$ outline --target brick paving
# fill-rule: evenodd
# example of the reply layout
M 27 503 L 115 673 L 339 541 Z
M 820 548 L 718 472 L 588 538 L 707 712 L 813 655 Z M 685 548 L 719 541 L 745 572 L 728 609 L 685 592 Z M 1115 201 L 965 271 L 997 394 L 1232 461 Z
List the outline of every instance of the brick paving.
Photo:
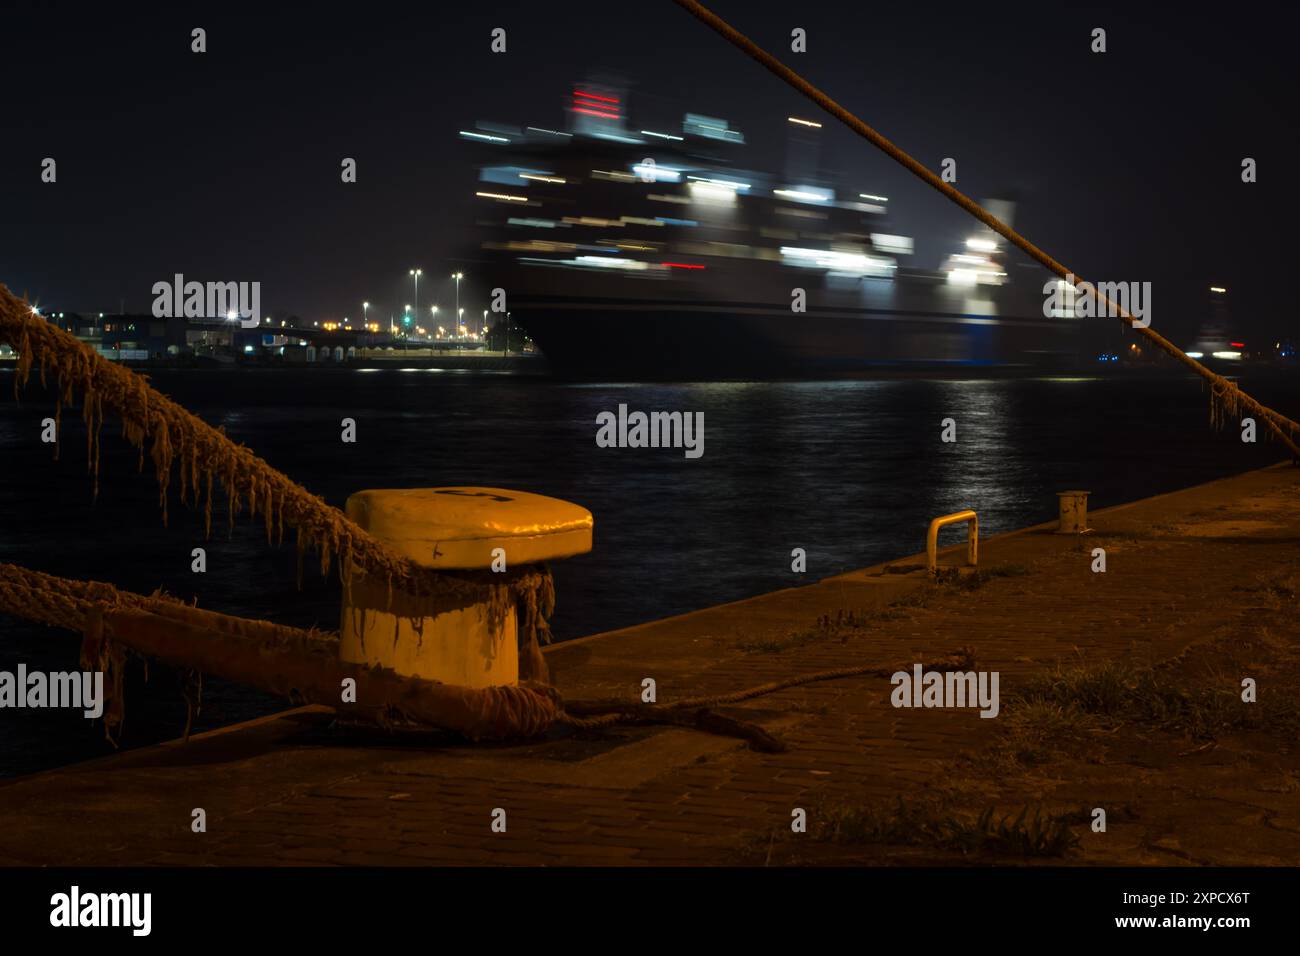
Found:
M 395 736 L 336 727 L 324 708 L 303 708 L 212 733 L 0 784 L 0 865 L 656 865 L 764 862 L 763 844 L 789 832 L 792 807 L 817 815 L 836 805 L 878 803 L 957 786 L 1003 802 L 1024 797 L 1143 805 L 1137 821 L 1112 826 L 1109 842 L 1086 838 L 1066 863 L 1300 863 L 1300 764 L 1284 743 L 1219 741 L 1211 750 L 1153 764 L 1141 751 L 1152 737 L 1140 728 L 1101 764 L 1064 764 L 1036 780 L 1003 781 L 953 771 L 993 742 L 999 720 L 981 720 L 975 711 L 894 709 L 887 679 L 864 677 L 801 686 L 726 708 L 725 713 L 756 721 L 789 745 L 786 753 L 758 754 L 740 741 L 678 729 L 621 727 L 512 745 L 474 746 L 435 735 Z M 1003 700 L 1026 678 L 1069 658 L 1154 664 L 1227 642 L 1266 621 L 1269 646 L 1286 658 L 1300 650 L 1293 609 L 1262 598 L 1279 575 L 1300 575 L 1300 469 L 1281 466 L 1091 514 L 1090 536 L 1060 536 L 1045 525 L 981 542 L 982 567 L 1017 566 L 1022 575 L 993 578 L 977 590 L 929 586 L 921 574 L 884 573 L 880 567 L 547 649 L 556 683 L 566 697 L 639 696 L 642 677 L 655 677 L 660 701 L 737 689 L 795 674 L 860 663 L 889 666 L 936 657 L 970 644 L 980 669 L 1001 672 Z M 866 624 L 796 641 L 820 616 L 846 611 L 868 618 Z M 1107 573 L 1090 571 L 1092 547 L 1107 549 Z M 207 833 L 191 832 L 191 810 L 207 812 Z M 491 832 L 492 812 L 506 810 L 507 832 Z

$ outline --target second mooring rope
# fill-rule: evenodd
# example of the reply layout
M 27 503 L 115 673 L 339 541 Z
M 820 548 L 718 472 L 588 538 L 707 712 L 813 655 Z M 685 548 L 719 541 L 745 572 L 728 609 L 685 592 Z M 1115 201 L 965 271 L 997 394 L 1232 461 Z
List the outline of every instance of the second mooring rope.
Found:
M 1078 278 L 1078 274 L 1064 266 L 940 177 L 696 0 L 673 0 L 679 5 L 791 86 L 974 217 L 1061 278 Z M 1243 407 L 1263 419 L 1272 433 L 1300 460 L 1300 448 L 1295 439 L 1300 436 L 1300 424 L 1263 405 L 1241 390 L 1236 384 L 1205 367 L 1151 328 L 1139 326 L 1128 311 L 1096 291 L 1098 299 L 1124 322 L 1154 345 L 1211 383 L 1211 421 L 1220 426 L 1227 416 L 1236 416 Z
M 618 700 L 566 701 L 559 721 L 577 729 L 598 729 L 621 724 L 664 724 L 692 727 L 710 732 L 747 739 L 755 749 L 767 752 L 784 751 L 785 745 L 757 725 L 713 713 L 712 708 L 755 698 L 809 683 L 864 676 L 887 678 L 901 670 L 909 670 L 913 663 L 882 667 L 878 664 L 856 665 L 804 674 L 732 692 L 701 696 L 660 704 L 645 704 Z M 971 670 L 975 660 L 973 649 L 965 647 L 950 655 L 923 663 L 923 670 Z
M 145 612 L 173 619 L 200 622 L 215 628 L 228 629 L 244 623 L 310 643 L 337 644 L 338 634 L 314 629 L 303 629 L 206 611 L 165 594 L 144 595 L 120 589 L 106 582 L 73 580 L 37 571 L 10 563 L 0 562 L 0 611 L 28 620 L 77 632 L 84 632 L 93 614 L 121 611 Z

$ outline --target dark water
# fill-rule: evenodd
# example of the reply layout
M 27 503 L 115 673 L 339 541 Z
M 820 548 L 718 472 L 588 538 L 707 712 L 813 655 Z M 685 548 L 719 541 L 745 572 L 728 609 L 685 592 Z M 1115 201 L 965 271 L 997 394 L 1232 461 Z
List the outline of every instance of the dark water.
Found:
M 1262 466 L 1282 458 L 1279 445 L 1241 443 L 1235 430 L 1218 433 L 1207 427 L 1207 394 L 1195 378 L 1147 377 L 655 385 L 587 385 L 432 371 L 248 371 L 154 372 L 155 385 L 337 506 L 362 488 L 480 484 L 531 490 L 581 503 L 595 514 L 595 551 L 555 565 L 559 605 L 553 627 L 561 639 L 628 625 L 807 581 L 922 550 L 925 527 L 933 515 L 972 506 L 987 536 L 1053 517 L 1057 490 L 1087 488 L 1095 509 Z M 92 505 L 79 413 L 67 414 L 60 460 L 38 438 L 51 402 L 33 385 L 15 405 L 10 370 L 0 372 L 0 559 L 72 578 L 104 580 L 145 594 L 158 588 L 223 612 L 337 629 L 338 586 L 309 567 L 299 590 L 293 546 L 268 547 L 261 525 L 243 517 L 230 535 L 222 513 L 208 542 L 198 517 L 172 501 L 170 527 L 163 526 L 150 462 L 139 475 L 137 457 L 110 425 L 105 428 L 100 500 Z M 20 773 L 110 752 L 98 726 L 69 711 L 0 710 L 0 775 Z M 706 453 L 695 461 L 672 449 L 601 449 L 594 444 L 596 414 L 623 403 L 635 409 L 702 411 Z M 156 669 L 129 688 L 124 744 L 130 746 L 177 735 L 185 721 L 177 676 Z M 0 670 L 76 668 L 78 637 L 0 617 Z M 198 730 L 274 711 L 284 702 L 209 679 Z M 1274 376 L 1244 385 L 1292 416 L 1300 412 L 1297 379 Z M 799 546 L 808 552 L 808 575 L 790 573 L 790 551 Z M 208 573 L 191 574 L 191 548 L 207 547 Z M 940 442 L 940 420 L 956 419 L 958 443 Z M 357 443 L 340 442 L 340 420 L 357 421 Z

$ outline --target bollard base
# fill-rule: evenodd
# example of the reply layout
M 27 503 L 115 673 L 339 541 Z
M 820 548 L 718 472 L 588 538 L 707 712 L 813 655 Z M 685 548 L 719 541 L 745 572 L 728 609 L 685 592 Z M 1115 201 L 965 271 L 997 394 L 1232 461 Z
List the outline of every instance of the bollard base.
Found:
M 377 489 L 355 492 L 347 501 L 347 516 L 393 550 L 433 573 L 452 572 L 485 585 L 484 590 L 505 597 L 504 571 L 524 572 L 541 582 L 542 593 L 511 591 L 503 606 L 468 603 L 477 596 L 420 598 L 395 592 L 390 603 L 387 583 L 355 579 L 343 602 L 340 656 L 343 661 L 391 668 L 396 673 L 475 690 L 525 681 L 546 682 L 547 669 L 537 641 L 554 597 L 544 562 L 588 552 L 592 541 L 592 515 L 578 505 L 541 495 L 493 487 L 449 486 L 433 488 Z M 525 637 L 525 648 L 518 647 L 521 626 Z
M 404 594 L 395 594 L 392 609 L 388 609 L 386 584 L 357 579 L 351 589 L 351 603 L 345 603 L 341 620 L 340 659 L 346 662 L 389 668 L 400 674 L 475 689 L 513 684 L 520 678 L 516 610 L 511 602 L 497 628 L 493 629 L 487 604 L 459 605 L 416 599 Z

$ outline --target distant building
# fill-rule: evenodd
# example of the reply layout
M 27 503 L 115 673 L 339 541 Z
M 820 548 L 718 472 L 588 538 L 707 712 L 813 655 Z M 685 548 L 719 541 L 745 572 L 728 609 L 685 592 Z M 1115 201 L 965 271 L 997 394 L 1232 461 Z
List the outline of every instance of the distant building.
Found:
M 102 340 L 101 336 L 103 319 L 97 314 L 86 314 L 69 312 L 45 313 L 45 318 L 53 324 L 73 335 L 80 340 L 93 347 L 98 348 Z
M 104 314 L 102 320 L 97 318 L 100 325 L 100 350 L 106 357 L 139 360 L 175 356 L 185 351 L 187 343 L 186 320 L 182 318 L 157 318 L 148 314 Z

